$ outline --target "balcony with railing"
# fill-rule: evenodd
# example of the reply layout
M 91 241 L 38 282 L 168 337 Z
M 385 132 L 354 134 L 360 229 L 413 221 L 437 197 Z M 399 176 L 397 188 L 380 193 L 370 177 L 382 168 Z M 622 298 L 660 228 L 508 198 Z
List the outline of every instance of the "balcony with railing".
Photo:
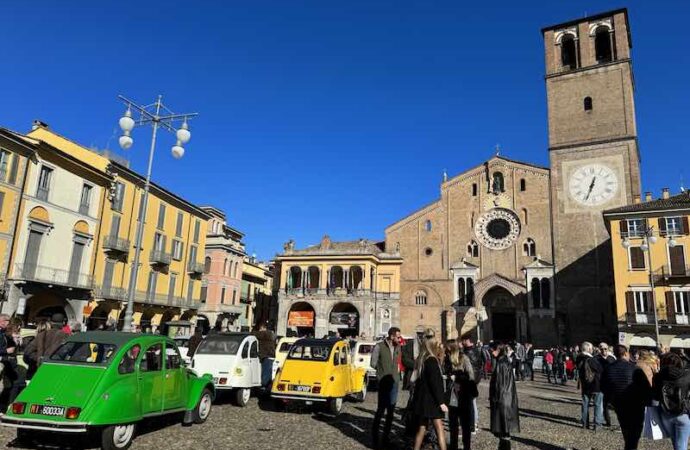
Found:
M 626 319 L 628 324 L 649 325 L 654 325 L 654 315 L 655 314 L 651 313 L 630 312 L 626 314 Z
M 150 254 L 150 258 L 149 259 L 152 264 L 170 265 L 172 258 L 172 254 L 161 250 L 152 250 Z
M 136 291 L 134 297 L 135 302 L 152 305 L 167 306 L 175 307 L 192 308 L 198 306 L 199 301 L 189 300 L 185 297 L 181 297 L 168 294 L 153 293 L 142 291 Z
M 187 266 L 187 272 L 191 274 L 195 274 L 199 275 L 204 273 L 204 267 L 205 269 L 204 263 L 202 263 L 194 261 L 189 261 L 188 265 Z
M 95 299 L 97 299 L 123 301 L 127 300 L 127 296 L 128 292 L 126 288 L 110 286 L 100 286 L 95 288 L 94 289 L 93 294 Z
M 48 199 L 49 194 L 49 190 L 48 188 L 38 187 L 36 194 L 36 197 L 40 200 L 47 201 Z
M 680 279 L 685 278 L 690 278 L 690 266 L 682 264 L 677 265 L 664 265 L 653 271 L 654 279 L 656 283 L 663 283 L 672 281 L 676 282 Z
M 14 269 L 14 277 L 18 279 L 49 284 L 59 285 L 81 289 L 93 289 L 93 277 L 88 273 L 66 270 L 47 266 L 28 264 L 17 263 Z
M 400 299 L 400 292 L 378 291 L 367 289 L 340 288 L 305 288 L 299 287 L 297 288 L 285 288 L 282 292 L 288 296 L 297 297 L 306 297 L 304 296 L 336 299 L 343 297 L 371 297 L 383 299 Z
M 126 239 L 120 238 L 115 235 L 109 235 L 104 237 L 103 244 L 103 249 L 110 251 L 124 253 L 128 253 L 130 248 L 130 241 Z

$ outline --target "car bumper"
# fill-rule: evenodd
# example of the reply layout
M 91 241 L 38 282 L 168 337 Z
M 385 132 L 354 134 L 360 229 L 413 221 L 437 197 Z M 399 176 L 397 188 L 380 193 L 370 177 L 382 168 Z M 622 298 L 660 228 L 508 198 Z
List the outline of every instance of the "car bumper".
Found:
M 328 398 L 322 397 L 310 396 L 289 394 L 277 393 L 271 393 L 271 397 L 275 399 L 279 399 L 292 401 L 315 402 L 326 402 Z
M 71 422 L 67 423 L 63 422 L 56 422 L 48 420 L 37 419 L 19 418 L 2 415 L 0 418 L 0 425 L 7 427 L 57 432 L 66 433 L 86 433 L 88 424 L 83 422 Z

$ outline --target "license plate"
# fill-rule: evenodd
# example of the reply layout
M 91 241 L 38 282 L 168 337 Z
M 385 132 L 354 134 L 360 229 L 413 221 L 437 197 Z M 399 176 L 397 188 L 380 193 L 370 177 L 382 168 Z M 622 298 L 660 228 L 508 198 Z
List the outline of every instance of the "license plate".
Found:
M 290 391 L 303 392 L 307 392 L 307 393 L 311 391 L 311 387 L 310 386 L 300 385 L 289 385 L 289 389 Z
M 34 414 L 44 415 L 51 416 L 64 416 L 65 412 L 65 408 L 64 407 L 44 405 L 31 405 L 31 413 Z

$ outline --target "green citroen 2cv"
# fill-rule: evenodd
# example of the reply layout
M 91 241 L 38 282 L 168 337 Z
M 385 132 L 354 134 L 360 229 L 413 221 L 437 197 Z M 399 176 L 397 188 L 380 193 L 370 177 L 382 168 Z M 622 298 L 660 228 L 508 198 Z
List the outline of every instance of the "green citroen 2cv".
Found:
M 203 423 L 209 416 L 215 393 L 211 375 L 198 376 L 184 365 L 174 341 L 164 336 L 111 332 L 85 332 L 70 337 L 49 358 L 45 359 L 28 386 L 8 408 L 8 412 L 0 417 L 0 425 L 17 428 L 18 440 L 28 440 L 32 429 L 62 433 L 79 433 L 94 432 L 100 433 L 102 449 L 127 449 L 134 438 L 135 424 L 145 417 L 184 411 L 183 424 Z

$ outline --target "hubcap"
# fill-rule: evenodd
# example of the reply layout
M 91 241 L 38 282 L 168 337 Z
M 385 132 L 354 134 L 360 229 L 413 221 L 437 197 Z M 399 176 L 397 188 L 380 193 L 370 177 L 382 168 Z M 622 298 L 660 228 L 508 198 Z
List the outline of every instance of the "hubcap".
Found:
M 335 401 L 335 409 L 338 411 L 340 411 L 342 407 L 343 402 L 342 398 L 337 398 Z
M 250 398 L 250 390 L 248 389 L 243 389 L 242 392 L 242 400 L 243 404 L 249 403 L 248 402 Z
M 134 429 L 134 425 L 130 424 L 131 425 L 126 425 L 116 426 L 113 433 L 113 443 L 115 447 L 120 448 L 124 448 L 131 441 Z
M 211 397 L 209 394 L 205 394 L 202 398 L 199 405 L 199 417 L 204 420 L 207 418 L 210 413 L 211 407 L 212 402 Z

